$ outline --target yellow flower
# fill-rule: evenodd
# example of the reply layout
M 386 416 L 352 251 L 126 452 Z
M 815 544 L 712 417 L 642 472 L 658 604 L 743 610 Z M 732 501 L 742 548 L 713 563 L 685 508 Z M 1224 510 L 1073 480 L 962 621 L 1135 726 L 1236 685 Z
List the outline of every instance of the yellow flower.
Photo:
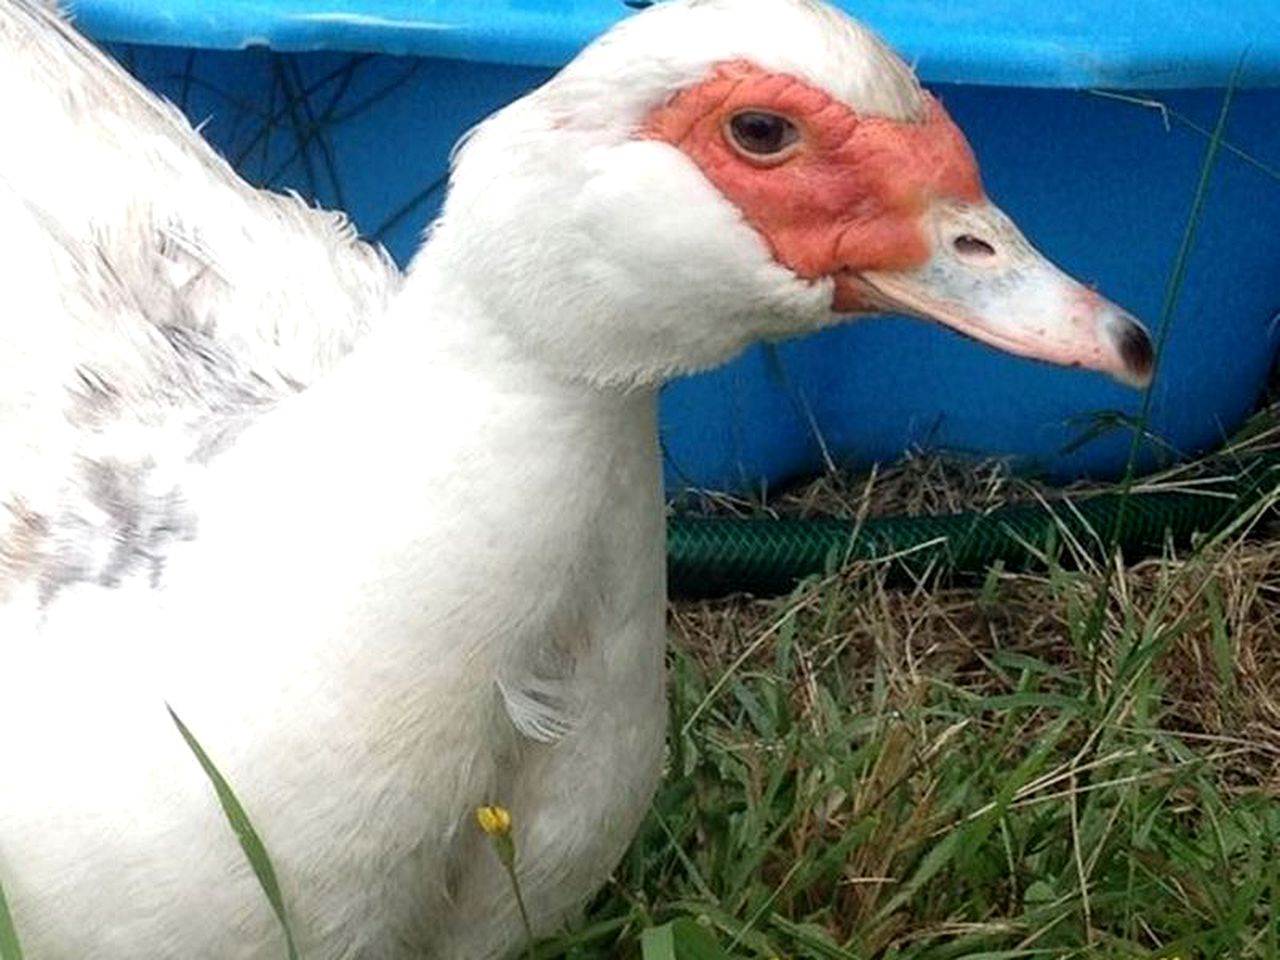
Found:
M 510 812 L 504 807 L 496 805 L 487 805 L 476 808 L 475 819 L 481 830 L 492 837 L 499 837 L 506 836 L 510 833 L 512 820 Z
M 533 932 L 521 891 L 515 867 L 515 842 L 511 832 L 513 817 L 507 808 L 497 804 L 478 806 L 474 812 L 475 820 L 480 829 L 491 838 L 492 845 L 511 883 L 520 917 L 527 937 L 527 954 L 530 960 L 534 957 L 533 946 Z

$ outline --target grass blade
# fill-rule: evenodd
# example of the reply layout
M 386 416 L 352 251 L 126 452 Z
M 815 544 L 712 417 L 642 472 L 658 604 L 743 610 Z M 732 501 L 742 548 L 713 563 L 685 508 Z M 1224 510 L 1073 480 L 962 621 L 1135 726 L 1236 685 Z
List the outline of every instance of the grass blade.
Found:
M 727 956 L 719 946 L 711 932 L 690 918 L 682 917 L 660 927 L 644 929 L 641 936 L 642 960 L 728 960 Z
M 261 887 L 280 923 L 284 936 L 288 960 L 297 960 L 298 955 L 293 935 L 288 921 L 283 898 L 275 872 L 265 847 L 245 811 L 226 780 L 190 731 L 170 706 L 165 705 L 184 740 L 195 756 L 214 789 L 228 821 L 248 859 Z M 1 960 L 9 960 L 6 955 Z
M 676 960 L 673 926 L 669 923 L 660 927 L 651 927 L 642 931 L 641 938 L 641 948 L 642 960 Z
M 9 910 L 2 885 L 0 885 L 0 960 L 22 960 L 23 955 L 19 940 Z

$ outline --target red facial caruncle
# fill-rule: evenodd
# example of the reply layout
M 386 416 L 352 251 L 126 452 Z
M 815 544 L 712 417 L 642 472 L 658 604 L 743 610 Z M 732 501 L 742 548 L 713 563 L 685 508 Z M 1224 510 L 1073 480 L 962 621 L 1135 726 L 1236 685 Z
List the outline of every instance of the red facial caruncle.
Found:
M 984 197 L 976 163 L 966 140 L 936 100 L 924 93 L 919 121 L 859 116 L 851 107 L 797 77 L 767 72 L 742 60 L 718 64 L 704 81 L 683 91 L 649 116 L 643 134 L 672 144 L 689 156 L 768 244 L 775 259 L 803 279 L 836 278 L 834 311 L 845 313 L 874 309 L 855 274 L 875 270 L 902 270 L 921 266 L 930 257 L 931 245 L 922 218 L 932 201 L 943 199 L 980 203 Z M 794 127 L 795 140 L 776 153 L 753 155 L 734 141 L 733 118 L 751 114 L 776 115 Z

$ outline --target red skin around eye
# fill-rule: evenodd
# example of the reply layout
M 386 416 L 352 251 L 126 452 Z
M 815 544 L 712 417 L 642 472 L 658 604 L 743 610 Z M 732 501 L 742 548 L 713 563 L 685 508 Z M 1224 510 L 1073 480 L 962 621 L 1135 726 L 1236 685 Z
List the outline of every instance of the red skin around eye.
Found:
M 924 119 L 915 123 L 858 115 L 851 107 L 797 77 L 767 72 L 747 62 L 731 61 L 716 66 L 706 80 L 681 92 L 649 116 L 642 135 L 668 142 L 688 155 L 766 241 L 776 260 L 803 278 L 837 277 L 834 310 L 846 313 L 868 308 L 853 274 L 865 271 L 907 270 L 922 265 L 932 253 L 922 216 L 932 201 L 945 198 L 977 203 L 985 199 L 976 163 L 964 136 L 935 99 L 926 95 Z M 749 109 L 783 114 L 798 127 L 801 142 L 778 163 L 748 159 L 730 144 L 725 126 L 733 115 Z

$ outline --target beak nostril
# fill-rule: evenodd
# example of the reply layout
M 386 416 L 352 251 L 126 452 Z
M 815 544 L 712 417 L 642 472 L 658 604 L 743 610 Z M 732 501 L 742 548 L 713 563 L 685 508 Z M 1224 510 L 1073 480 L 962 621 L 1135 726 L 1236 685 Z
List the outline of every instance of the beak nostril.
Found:
M 955 251 L 964 256 L 989 257 L 995 255 L 995 248 L 988 242 L 970 234 L 961 234 L 952 241 Z

